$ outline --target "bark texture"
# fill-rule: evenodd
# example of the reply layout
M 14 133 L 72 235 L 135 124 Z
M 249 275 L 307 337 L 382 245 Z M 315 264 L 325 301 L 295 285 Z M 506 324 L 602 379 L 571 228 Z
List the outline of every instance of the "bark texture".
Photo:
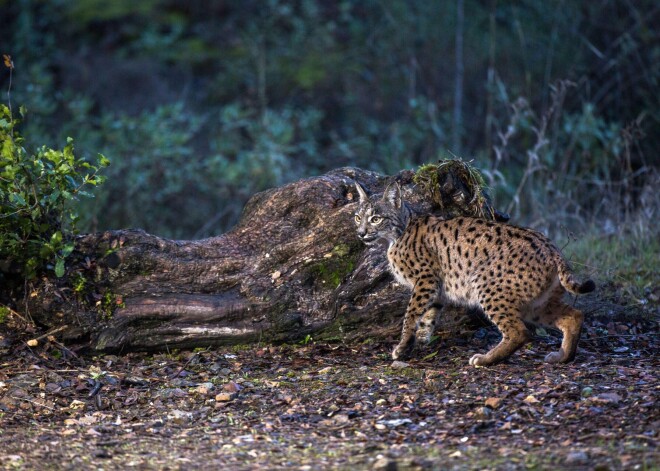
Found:
M 440 189 L 446 201 L 456 201 L 456 206 L 435 206 L 427 191 L 413 182 L 413 172 L 405 171 L 390 177 L 354 168 L 342 168 L 321 176 L 302 180 L 255 195 L 248 203 L 237 227 L 221 236 L 195 241 L 169 240 L 137 230 L 118 230 L 80 236 L 77 240 L 76 251 L 68 267 L 66 282 L 44 278 L 30 288 L 21 305 L 40 325 L 61 329 L 57 335 L 70 342 L 82 342 L 99 351 L 158 350 L 169 348 L 185 348 L 258 341 L 290 341 L 310 335 L 328 338 L 355 334 L 370 335 L 379 330 L 396 327 L 405 309 L 409 294 L 406 289 L 394 283 L 388 271 L 384 246 L 364 247 L 356 237 L 353 217 L 358 199 L 354 185 L 357 180 L 370 193 L 379 193 L 395 179 L 402 186 L 404 197 L 417 213 L 440 212 L 447 216 L 472 213 L 474 209 L 465 202 L 474 200 L 458 178 L 445 178 Z

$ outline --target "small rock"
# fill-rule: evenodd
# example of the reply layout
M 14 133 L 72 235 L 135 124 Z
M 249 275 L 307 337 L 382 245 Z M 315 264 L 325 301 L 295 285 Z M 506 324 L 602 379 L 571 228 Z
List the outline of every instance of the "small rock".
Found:
M 616 393 L 602 393 L 600 394 L 594 398 L 595 401 L 607 403 L 617 403 L 621 401 L 622 397 Z
M 403 425 L 408 424 L 412 424 L 412 420 L 406 418 L 404 419 L 400 419 L 382 420 L 377 423 L 380 424 L 393 428 Z
M 589 463 L 589 458 L 587 454 L 583 451 L 575 451 L 568 453 L 566 457 L 565 464 L 570 466 L 585 465 Z
M 381 455 L 379 455 L 376 460 L 373 464 L 373 470 L 392 471 L 396 471 L 398 468 L 396 461 L 390 459 Z
M 409 363 L 401 361 L 396 360 L 392 362 L 391 367 L 391 368 L 396 369 L 400 369 L 407 368 L 411 365 Z
M 93 450 L 91 454 L 95 457 L 98 458 L 111 458 L 112 456 L 109 452 L 109 451 L 103 448 L 98 448 L 94 450 Z
M 192 419 L 192 413 L 190 412 L 175 409 L 168 413 L 167 418 L 174 423 L 178 425 L 182 425 L 191 421 Z
M 478 407 L 476 411 L 475 412 L 475 416 L 476 418 L 481 420 L 485 420 L 489 419 L 492 415 L 492 409 L 488 407 Z
M 176 398 L 180 398 L 188 396 L 187 392 L 180 388 L 164 388 L 160 390 L 157 393 L 160 398 L 165 399 L 172 398 L 172 397 Z
M 336 414 L 332 416 L 332 419 L 335 424 L 346 424 L 350 422 L 350 418 L 349 418 L 348 414 L 340 413 L 341 414 Z
M 593 388 L 588 386 L 586 387 L 584 387 L 581 392 L 581 397 L 585 398 L 590 397 L 593 393 Z
M 228 402 L 232 400 L 236 397 L 237 393 L 230 393 L 224 392 L 216 395 L 215 400 L 218 402 Z
M 223 390 L 230 393 L 237 393 L 242 389 L 243 389 L 240 385 L 233 381 L 228 383 L 223 386 Z

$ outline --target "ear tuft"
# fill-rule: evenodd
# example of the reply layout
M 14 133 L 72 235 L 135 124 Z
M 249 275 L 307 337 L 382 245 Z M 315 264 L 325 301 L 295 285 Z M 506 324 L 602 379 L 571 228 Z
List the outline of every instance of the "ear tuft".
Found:
M 397 181 L 389 184 L 385 190 L 383 194 L 383 199 L 389 202 L 393 206 L 397 209 L 401 208 L 402 202 L 402 198 L 401 189 Z
M 354 182 L 359 195 L 359 198 L 360 202 L 365 202 L 369 200 L 368 196 L 365 191 L 362 187 L 358 182 Z

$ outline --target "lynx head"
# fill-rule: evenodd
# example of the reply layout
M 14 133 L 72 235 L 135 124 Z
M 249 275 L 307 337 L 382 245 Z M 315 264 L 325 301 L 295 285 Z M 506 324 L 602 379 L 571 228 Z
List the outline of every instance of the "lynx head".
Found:
M 381 198 L 370 199 L 362 187 L 356 181 L 356 186 L 359 196 L 359 204 L 355 216 L 358 237 L 367 245 L 371 245 L 380 239 L 386 239 L 391 246 L 401 235 L 405 229 L 410 218 L 410 211 L 403 200 L 398 183 L 392 183 L 385 190 Z

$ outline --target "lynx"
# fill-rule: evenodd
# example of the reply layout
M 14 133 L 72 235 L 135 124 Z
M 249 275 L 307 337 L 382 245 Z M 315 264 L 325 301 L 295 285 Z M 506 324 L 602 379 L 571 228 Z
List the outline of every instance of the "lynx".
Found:
M 461 217 L 445 220 L 430 215 L 415 218 L 403 199 L 398 184 L 389 185 L 381 198 L 370 198 L 360 185 L 356 184 L 360 202 L 355 217 L 359 239 L 369 246 L 384 238 L 389 244 L 387 252 L 390 268 L 397 281 L 413 290 L 403 321 L 401 340 L 392 352 L 393 359 L 407 358 L 417 341 L 428 343 L 433 332 L 438 307 L 447 304 L 479 307 L 502 334 L 501 342 L 485 354 L 475 354 L 469 361 L 470 365 L 487 366 L 506 359 L 530 338 L 525 322 L 558 328 L 564 334 L 560 350 L 546 354 L 545 361 L 552 363 L 573 361 L 584 320 L 582 312 L 564 303 L 562 298 L 566 291 L 575 294 L 589 293 L 595 289 L 594 281 L 578 282 L 560 252 L 547 237 L 533 230 L 471 217 Z

